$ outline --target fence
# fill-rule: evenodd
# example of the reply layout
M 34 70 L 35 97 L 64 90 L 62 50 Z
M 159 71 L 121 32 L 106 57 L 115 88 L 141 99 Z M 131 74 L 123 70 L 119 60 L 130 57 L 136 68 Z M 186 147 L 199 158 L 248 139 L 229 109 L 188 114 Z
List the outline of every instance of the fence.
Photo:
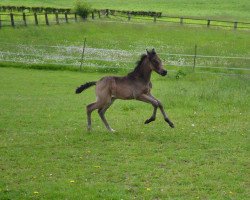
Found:
M 134 19 L 135 20 L 141 20 L 157 22 L 172 23 L 174 23 L 182 25 L 186 24 L 189 25 L 200 25 L 208 27 L 208 28 L 213 26 L 220 27 L 224 27 L 236 29 L 250 29 L 250 23 L 246 22 L 234 21 L 221 20 L 211 19 L 207 19 L 191 17 L 184 17 L 163 15 L 162 13 L 156 13 L 144 15 L 142 13 L 139 15 L 131 11 L 121 11 L 109 10 L 111 11 L 106 11 L 106 16 L 111 16 L 117 18 L 121 20 L 125 20 L 130 21 Z
M 36 25 L 43 24 L 49 25 L 52 24 L 68 23 L 74 21 L 75 23 L 78 19 L 77 20 L 77 15 L 73 13 L 57 13 L 53 14 L 47 13 L 38 13 L 26 14 L 28 13 L 16 14 L 11 13 L 9 14 L 0 14 L 0 28 L 6 26 L 10 26 L 14 27 L 19 26 L 26 26 L 32 24 Z
M 82 46 L 58 46 L 36 45 L 20 45 L 5 43 L 1 43 L 0 56 L 0 62 L 5 62 L 31 64 L 43 64 L 47 65 L 49 64 L 67 66 L 80 70 L 81 64 L 83 67 L 91 67 L 94 69 L 122 69 L 129 70 L 133 69 L 138 58 L 143 52 L 94 48 L 86 48 L 83 61 L 81 60 L 82 56 L 83 48 Z M 232 56 L 225 56 L 203 55 L 198 54 L 197 47 L 196 48 L 196 52 L 194 48 L 194 54 L 159 53 L 160 56 L 167 68 L 171 70 L 178 70 L 183 68 L 198 71 L 196 72 L 208 71 L 239 74 L 237 73 L 243 73 L 250 76 L 250 57 Z
M 250 23 L 246 22 L 230 21 L 223 20 L 207 19 L 186 17 L 168 16 L 158 12 L 131 11 L 122 11 L 105 9 L 103 10 L 95 10 L 91 13 L 89 17 L 94 20 L 98 18 L 99 19 L 104 17 L 111 20 L 126 21 L 132 21 L 130 20 L 139 21 L 147 21 L 166 23 L 173 23 L 183 25 L 185 24 L 190 25 L 196 25 L 210 27 L 214 26 L 216 27 L 220 27 L 238 29 L 250 29 Z M 70 13 L 68 9 L 56 10 L 51 8 L 49 9 L 40 10 L 37 8 L 33 8 L 32 11 L 38 11 L 40 12 L 29 13 L 24 12 L 20 14 L 21 13 L 0 13 L 0 28 L 6 26 L 11 26 L 13 27 L 21 25 L 26 26 L 29 24 L 36 24 L 34 25 L 43 24 L 50 25 L 51 23 L 55 24 L 66 23 L 70 20 L 77 21 L 78 19 L 76 13 Z M 67 10 L 64 12 L 62 11 Z

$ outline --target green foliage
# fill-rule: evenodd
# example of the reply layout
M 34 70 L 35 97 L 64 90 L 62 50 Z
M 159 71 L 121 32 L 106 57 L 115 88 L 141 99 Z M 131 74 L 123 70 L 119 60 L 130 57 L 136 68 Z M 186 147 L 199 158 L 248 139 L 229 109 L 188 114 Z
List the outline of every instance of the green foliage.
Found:
M 92 9 L 89 3 L 82 1 L 78 0 L 77 2 L 76 0 L 75 11 L 76 13 L 84 19 L 86 19 L 90 13 L 91 13 Z
M 184 71 L 185 70 L 178 70 L 175 77 L 177 78 L 175 79 L 178 79 L 187 75 L 186 74 Z

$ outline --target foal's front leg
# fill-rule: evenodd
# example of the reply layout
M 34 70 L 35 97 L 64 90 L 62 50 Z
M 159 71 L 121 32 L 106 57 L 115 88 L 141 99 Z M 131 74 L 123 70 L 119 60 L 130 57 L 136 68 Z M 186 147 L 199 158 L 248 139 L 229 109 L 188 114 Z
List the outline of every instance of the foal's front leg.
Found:
M 147 124 L 151 122 L 154 121 L 155 121 L 157 109 L 157 108 L 158 107 L 153 105 L 154 108 L 152 116 L 143 123 Z
M 154 109 L 152 116 L 147 120 L 146 119 L 145 124 L 155 120 L 155 119 L 157 108 L 158 107 L 160 108 L 161 112 L 162 113 L 165 120 L 169 125 L 170 127 L 174 128 L 174 125 L 169 118 L 165 112 L 161 103 L 161 102 L 154 97 L 150 94 L 149 95 L 143 94 L 138 98 L 137 99 L 139 100 L 147 103 L 151 103 L 153 105 Z

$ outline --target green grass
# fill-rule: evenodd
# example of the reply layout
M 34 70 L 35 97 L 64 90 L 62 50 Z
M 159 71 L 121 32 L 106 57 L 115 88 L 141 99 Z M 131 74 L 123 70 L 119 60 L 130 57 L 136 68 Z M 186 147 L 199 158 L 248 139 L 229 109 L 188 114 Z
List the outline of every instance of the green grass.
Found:
M 87 46 L 95 48 L 122 49 L 120 50 L 143 51 L 145 48 L 154 47 L 163 53 L 193 53 L 195 44 L 198 45 L 198 54 L 215 55 L 240 56 L 249 56 L 250 54 L 248 46 L 250 45 L 249 32 L 247 31 L 237 31 L 212 28 L 183 26 L 159 23 L 135 24 L 123 24 L 114 22 L 108 23 L 97 21 L 89 21 L 85 23 L 64 24 L 57 26 L 40 26 L 36 27 L 32 26 L 16 28 L 3 28 L 0 33 L 0 42 L 5 43 L 39 45 L 82 45 L 85 37 L 87 38 Z M 4 44 L 1 49 L 6 50 Z
M 249 11 L 250 7 L 250 4 L 248 0 L 235 1 L 231 0 L 212 0 L 208 1 L 204 0 L 193 0 L 189 1 L 179 0 L 174 1 L 166 0 L 160 0 L 156 1 L 150 0 L 129 0 L 125 1 L 121 0 L 110 0 L 106 1 L 94 0 L 87 0 L 87 2 L 90 2 L 94 8 L 101 9 L 109 8 L 109 9 L 132 10 L 158 11 L 162 12 L 167 15 L 184 16 L 203 17 L 216 19 L 239 20 L 248 21 L 249 23 L 250 17 Z M 15 5 L 19 6 L 23 5 L 30 6 L 42 6 L 46 7 L 48 6 L 74 8 L 74 1 L 60 0 L 49 0 L 45 1 L 39 0 L 25 0 L 21 1 L 17 0 L 2 0 L 0 5 Z
M 249 153 L 249 100 L 250 88 L 249 79 L 239 76 L 229 76 L 189 74 L 177 80 L 171 72 L 167 78 L 153 74 L 153 94 L 162 101 L 171 119 L 175 122 L 176 128 L 170 129 L 158 111 L 156 121 L 148 125 L 142 124 L 152 114 L 152 106 L 136 101 L 122 101 L 117 100 L 107 113 L 107 118 L 111 125 L 117 132 L 113 134 L 106 131 L 97 113 L 93 113 L 93 133 L 86 132 L 86 117 L 85 106 L 95 100 L 94 89 L 89 89 L 79 95 L 74 95 L 74 89 L 79 85 L 87 81 L 97 80 L 108 74 L 70 72 L 66 71 L 44 71 L 7 68 L 0 68 L 0 83 L 1 87 L 0 100 L 1 109 L 0 128 L 0 169 L 1 173 L 0 186 L 0 199 L 154 199 L 249 199 L 249 163 L 247 157 Z
M 85 23 L 74 23 L 55 26 L 31 26 L 19 28 L 3 28 L 0 33 L 1 51 L 19 52 L 41 55 L 46 54 L 60 54 L 70 56 L 75 56 L 81 58 L 81 53 L 69 52 L 65 50 L 57 50 L 46 46 L 56 45 L 67 46 L 75 45 L 79 47 L 83 45 L 83 41 L 86 36 L 87 40 L 87 47 L 94 48 L 123 50 L 131 52 L 135 52 L 132 57 L 127 59 L 130 62 L 135 62 L 138 58 L 140 54 L 144 52 L 146 48 L 155 48 L 158 53 L 163 54 L 161 57 L 167 66 L 171 60 L 179 60 L 192 65 L 194 61 L 192 57 L 181 58 L 164 55 L 169 53 L 194 54 L 194 47 L 196 43 L 198 47 L 197 53 L 202 55 L 225 56 L 229 56 L 250 57 L 250 52 L 248 46 L 250 46 L 249 34 L 248 31 L 237 31 L 212 28 L 183 26 L 157 23 L 137 24 L 121 24 L 116 22 L 106 23 L 99 21 L 89 21 Z M 204 58 L 206 59 L 197 58 L 197 65 L 225 67 L 230 67 L 249 68 L 249 60 L 240 59 L 218 59 Z M 92 59 L 92 63 L 110 67 L 118 65 L 114 62 L 98 62 Z M 46 45 L 43 47 L 23 48 L 21 45 Z M 133 68 L 135 64 L 123 63 L 123 67 Z M 98 59 L 102 57 L 102 51 L 99 51 L 100 55 L 96 55 Z M 10 57 L 14 61 L 16 57 Z M 239 73 L 237 72 L 232 70 L 232 73 Z M 15 46 L 8 45 L 9 43 Z M 175 67 L 170 68 L 175 70 Z

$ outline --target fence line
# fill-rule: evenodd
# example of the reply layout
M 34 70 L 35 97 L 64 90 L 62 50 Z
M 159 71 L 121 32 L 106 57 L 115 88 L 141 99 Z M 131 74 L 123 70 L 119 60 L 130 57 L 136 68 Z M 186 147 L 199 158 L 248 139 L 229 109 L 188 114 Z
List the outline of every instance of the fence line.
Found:
M 9 46 L 14 46 L 19 47 L 17 46 L 26 47 L 37 47 L 56 48 L 60 48 L 58 49 L 65 48 L 71 48 L 80 49 L 83 47 L 79 46 L 73 46 L 55 45 L 32 45 L 18 44 L 18 45 L 11 43 L 0 42 L 0 44 L 11 45 Z M 213 58 L 232 59 L 243 59 L 250 60 L 250 57 L 232 56 L 225 56 L 207 55 L 197 54 L 196 57 L 203 58 Z M 94 48 L 86 47 L 86 50 L 91 49 L 98 49 L 98 51 L 114 52 L 119 53 L 119 52 L 123 52 L 131 54 L 131 55 L 136 53 L 137 54 L 139 55 L 143 53 L 141 52 L 134 51 L 130 52 L 125 50 L 113 49 Z M 158 53 L 159 55 L 174 56 L 190 57 L 194 57 L 194 54 L 185 54 L 167 53 Z M 6 52 L 0 51 L 0 52 L 4 53 L 17 54 L 19 53 Z M 36 54 L 31 54 L 34 55 Z
M 4 52 L 0 51 L 0 55 L 3 54 L 11 55 L 24 56 L 31 56 L 41 58 L 50 59 L 54 57 L 62 58 L 64 59 L 66 58 L 77 61 L 79 63 L 61 63 L 63 62 L 57 63 L 53 62 L 49 62 L 49 64 L 63 65 L 74 66 L 79 66 L 80 60 L 80 58 L 79 57 L 69 56 L 53 55 L 51 58 L 51 55 L 46 55 L 28 54 L 20 53 Z M 206 66 L 197 65 L 194 67 L 199 68 L 205 68 L 210 69 L 208 68 L 214 69 L 233 70 L 240 70 L 249 71 L 250 69 L 246 68 L 228 67 L 224 67 Z M 86 58 L 86 56 L 84 60 L 100 61 L 111 62 L 119 62 L 117 61 L 124 63 L 133 63 L 135 62 L 116 60 L 105 59 L 95 58 Z M 34 61 L 36 62 L 28 61 L 18 61 L 6 59 L 2 59 L 0 58 L 1 61 L 11 62 L 22 63 L 31 64 L 29 63 L 38 64 L 48 64 L 48 62 L 44 62 L 40 61 L 41 62 Z M 181 67 L 193 67 L 193 65 L 183 64 L 167 64 L 168 66 Z M 101 68 L 108 67 L 104 65 L 102 65 L 102 66 L 91 63 L 88 63 L 84 62 L 84 64 L 87 64 L 88 66 L 99 67 L 103 67 Z M 117 67 L 108 66 L 109 68 L 124 68 L 129 69 L 131 68 L 121 66 Z
M 215 75 L 230 76 L 241 76 L 250 77 L 250 75 L 246 74 L 238 74 L 232 73 L 228 74 L 230 73 L 216 72 L 199 71 L 194 73 L 203 74 L 211 74 Z M 67 63 L 49 63 L 55 65 L 72 66 L 76 66 L 76 67 L 80 65 L 69 64 Z M 4 61 L 9 62 L 22 63 L 27 64 L 27 62 L 18 61 L 8 60 L 4 60 L 0 58 L 0 62 L 1 60 Z M 106 66 L 91 65 L 94 67 L 100 68 L 104 68 Z M 135 68 L 122 67 L 122 68 L 130 70 L 132 70 Z M 173 72 L 177 72 L 177 70 L 168 69 L 168 71 Z M 117 67 L 108 67 L 111 68 L 117 69 Z M 86 65 L 90 67 L 92 66 L 90 65 Z M 32 63 L 35 64 L 37 63 Z M 43 64 L 45 63 L 40 63 Z
M 19 45 L 12 43 L 0 42 L 0 44 L 4 44 L 0 50 L 0 60 L 4 62 L 11 62 L 31 64 L 48 64 L 70 66 L 79 66 L 80 65 L 82 50 L 82 46 L 77 46 L 73 45 L 69 46 L 61 45 L 33 45 L 19 44 Z M 188 67 L 193 70 L 197 68 L 201 70 L 206 69 L 230 70 L 244 71 L 247 73 L 250 71 L 249 64 L 250 57 L 230 56 L 200 55 L 195 52 L 194 54 L 159 53 L 163 61 L 167 66 L 176 67 Z M 138 57 L 142 52 L 122 50 L 120 49 L 112 49 L 94 48 L 88 47 L 86 50 L 86 55 L 83 61 L 84 65 L 89 67 L 108 68 L 122 68 L 131 69 L 127 66 L 134 66 Z M 10 51 L 9 49 L 15 49 Z M 228 60 L 230 59 L 236 59 L 234 60 Z M 132 63 L 131 60 L 135 60 Z
M 32 54 L 22 53 L 18 53 L 10 52 L 0 51 L 0 55 L 3 54 L 9 55 L 26 56 L 30 56 L 44 58 L 55 57 L 59 58 L 76 59 L 74 60 L 80 59 L 79 57 L 71 56 L 53 55 L 49 54 L 43 55 Z M 130 63 L 134 63 L 134 62 L 118 60 L 119 59 L 109 59 L 91 58 L 85 57 L 85 60 L 105 61 L 112 62 L 119 62 Z M 220 58 L 227 59 L 225 58 L 233 59 L 231 58 L 238 59 L 250 59 L 250 58 L 246 57 L 235 57 L 217 56 L 211 56 L 197 55 L 197 57 L 204 58 Z M 159 55 L 170 55 L 181 56 L 185 57 L 186 56 L 190 57 L 194 57 L 194 55 L 186 54 L 163 54 L 159 53 Z M 221 67 L 216 67 L 202 66 L 198 65 L 194 67 L 207 68 L 218 68 L 225 69 L 225 68 Z M 226 68 L 226 69 L 235 69 L 246 70 L 250 70 L 250 67 L 249 69 L 245 68 Z M 171 65 L 174 66 L 186 66 L 190 67 L 194 65 Z M 92 49 L 90 48 L 86 48 L 86 50 L 88 49 Z
M 250 29 L 250 22 L 231 21 L 211 19 L 207 19 L 187 17 L 182 17 L 162 15 L 162 13 L 152 12 L 146 12 L 126 11 L 112 10 L 106 9 L 104 10 L 94 10 L 91 14 L 92 20 L 96 19 L 95 14 L 99 14 L 97 18 L 101 18 L 101 14 L 107 18 L 114 17 L 119 17 L 131 21 L 131 19 L 136 19 L 149 21 L 156 22 L 158 21 L 163 22 L 178 23 L 182 25 L 185 24 L 201 25 L 205 25 L 208 27 L 213 26 L 226 27 L 230 27 L 234 29 Z M 18 26 L 19 25 L 28 26 L 27 19 L 29 17 L 34 17 L 35 25 L 40 24 L 37 16 L 44 15 L 45 19 L 45 24 L 49 26 L 52 21 L 55 24 L 60 24 L 61 21 L 59 19 L 63 19 L 67 24 L 69 19 L 74 19 L 74 21 L 78 21 L 77 14 L 67 11 L 63 12 L 59 12 L 54 10 L 50 12 L 45 10 L 44 14 L 35 12 L 32 14 L 27 14 L 24 12 L 21 14 L 17 13 L 1 14 L 0 12 L 0 28 L 4 26 L 10 26 L 14 27 L 17 26 L 17 22 L 19 22 Z M 52 15 L 56 18 L 53 20 L 49 19 L 48 15 Z M 20 17 L 22 18 L 18 21 L 15 20 L 15 17 Z M 74 18 L 69 18 L 68 15 L 74 15 Z M 65 16 L 60 18 L 59 18 L 59 14 Z M 5 16 L 5 19 L 1 19 L 1 16 Z M 8 24 L 3 24 L 3 22 L 8 22 Z M 7 21 L 6 18 L 10 18 Z
M 79 66 L 78 62 L 77 64 L 71 63 L 72 64 L 67 63 L 63 63 L 59 62 L 61 63 L 48 63 L 51 64 L 56 65 L 61 66 L 59 65 L 66 66 L 72 66 L 79 67 Z M 86 66 L 91 67 L 104 68 L 107 66 L 92 64 L 94 63 L 84 63 Z M 27 62 L 21 61 L 17 61 L 1 59 L 0 57 L 0 61 L 12 62 L 17 63 L 22 63 L 27 64 Z M 225 69 L 225 68 L 219 67 L 213 67 L 201 66 L 197 66 L 197 68 L 214 68 Z M 191 67 L 194 65 L 168 65 L 170 66 L 187 67 Z M 128 69 L 128 70 L 132 70 L 135 68 L 128 67 L 124 67 L 120 66 L 119 68 Z M 31 62 L 33 63 L 28 63 L 31 64 L 48 64 L 40 62 L 42 63 Z M 177 70 L 168 69 L 168 71 L 172 71 L 177 72 Z M 117 67 L 108 66 L 110 67 L 108 68 L 112 68 L 117 69 Z M 227 68 L 228 69 L 240 69 L 238 68 Z M 214 72 L 213 74 L 218 74 L 218 72 Z M 206 73 L 204 72 L 196 72 L 199 73 Z M 223 74 L 228 74 L 226 73 L 220 73 Z M 238 74 L 232 74 L 235 75 L 240 75 Z M 228 75 L 233 75 L 231 74 L 230 74 Z

